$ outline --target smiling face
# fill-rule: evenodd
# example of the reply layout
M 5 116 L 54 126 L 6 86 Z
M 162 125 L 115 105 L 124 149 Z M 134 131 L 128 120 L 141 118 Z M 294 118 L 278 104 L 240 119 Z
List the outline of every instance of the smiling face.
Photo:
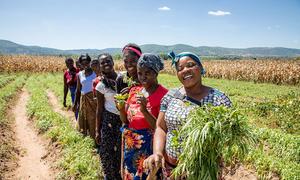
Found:
M 90 68 L 90 61 L 86 59 L 85 59 L 80 62 L 82 63 L 80 63 L 83 69 L 86 70 Z
M 123 60 L 125 68 L 128 73 L 130 77 L 136 77 L 137 75 L 137 64 L 138 58 L 137 56 L 132 54 L 128 51 L 125 51 L 123 54 Z
M 139 82 L 143 85 L 141 86 L 146 87 L 144 88 L 148 89 L 153 86 L 157 85 L 157 73 L 155 73 L 155 71 L 150 68 L 146 67 L 139 67 L 138 65 L 137 70 Z
M 187 56 L 183 56 L 185 57 L 180 58 L 178 62 L 177 63 L 176 70 L 177 68 L 177 76 L 178 78 L 185 88 L 191 88 L 202 83 L 201 80 L 201 67 L 191 58 Z
M 99 57 L 100 67 L 101 72 L 105 73 L 103 74 L 108 74 L 112 72 L 113 70 L 114 63 L 113 62 L 112 58 L 108 56 L 104 55 L 103 55 Z

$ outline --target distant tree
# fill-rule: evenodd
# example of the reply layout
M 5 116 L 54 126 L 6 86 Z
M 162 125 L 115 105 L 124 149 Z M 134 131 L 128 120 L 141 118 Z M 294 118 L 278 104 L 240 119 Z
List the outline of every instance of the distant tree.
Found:
M 113 54 L 113 59 L 116 60 L 121 60 L 122 57 L 121 54 L 115 54 L 114 56 Z
M 169 58 L 167 54 L 162 52 L 158 55 L 164 60 L 168 60 Z

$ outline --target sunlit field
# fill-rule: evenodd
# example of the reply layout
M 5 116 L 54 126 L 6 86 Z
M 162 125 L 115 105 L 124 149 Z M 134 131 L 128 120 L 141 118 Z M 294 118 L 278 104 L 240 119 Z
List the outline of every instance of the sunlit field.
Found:
M 210 60 L 203 63 L 206 70 L 206 74 L 203 80 L 204 84 L 218 89 L 226 93 L 230 98 L 235 106 L 245 114 L 259 140 L 257 144 L 251 148 L 250 152 L 241 163 L 253 170 L 261 178 L 270 179 L 277 177 L 284 179 L 300 179 L 300 60 L 265 60 L 221 61 Z M 50 105 L 46 92 L 52 91 L 60 102 L 60 108 L 68 110 L 62 107 L 63 93 L 63 73 L 65 66 L 64 57 L 36 56 L 0 56 L 0 126 L 1 134 L 0 139 L 3 144 L 0 149 L 0 159 L 13 159 L 9 152 L 14 148 L 10 139 L 13 135 L 7 132 L 11 129 L 12 120 L 7 116 L 7 110 L 13 99 L 23 87 L 29 91 L 30 99 L 27 107 L 27 114 L 34 121 L 34 125 L 42 135 L 52 143 L 55 143 L 60 150 L 61 154 L 56 160 L 55 167 L 59 172 L 57 178 L 68 179 L 96 179 L 102 177 L 99 160 L 92 140 L 88 137 L 84 137 L 75 129 L 67 118 L 55 112 Z M 181 86 L 171 65 L 170 61 L 165 61 L 165 69 L 159 76 L 159 83 L 170 89 Z M 115 69 L 123 72 L 123 62 L 115 61 Z M 0 173 L 6 168 L 0 165 Z

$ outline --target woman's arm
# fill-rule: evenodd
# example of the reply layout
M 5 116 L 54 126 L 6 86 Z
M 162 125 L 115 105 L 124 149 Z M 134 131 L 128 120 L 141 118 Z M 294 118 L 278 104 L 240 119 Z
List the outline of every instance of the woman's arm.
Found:
M 153 142 L 153 153 L 156 154 L 162 155 L 165 147 L 166 140 L 167 128 L 165 120 L 165 114 L 164 112 L 160 112 L 156 123 L 156 127 Z
M 127 118 L 127 114 L 125 108 L 125 104 L 121 105 L 116 102 L 117 109 L 119 110 L 120 114 L 120 118 L 122 122 L 122 123 L 127 124 L 129 124 L 129 122 Z
M 75 112 L 78 105 L 80 101 L 80 95 L 82 86 L 80 82 L 79 76 L 78 75 L 77 81 L 76 92 L 74 104 L 73 109 L 74 113 Z
M 165 114 L 164 112 L 160 112 L 156 123 L 156 127 L 154 135 L 153 144 L 153 154 L 146 159 L 143 164 L 146 169 L 150 169 L 151 171 L 157 171 L 159 167 L 163 166 L 164 168 L 164 159 L 163 154 L 165 147 L 166 137 L 167 129 L 165 121 Z M 155 175 L 156 172 L 154 172 Z
M 96 115 L 96 125 L 95 129 L 96 135 L 95 140 L 96 138 L 96 142 L 99 146 L 100 142 L 100 138 L 101 136 L 100 132 L 102 125 L 102 115 L 104 107 L 104 103 L 105 99 L 103 94 L 98 91 L 96 91 L 97 104 Z
M 137 94 L 136 99 L 137 97 L 137 103 L 140 104 L 140 109 L 144 116 L 147 121 L 153 130 L 154 128 L 155 130 L 156 124 L 156 118 L 148 111 L 146 107 L 147 105 L 147 101 L 145 97 L 143 96 L 138 96 Z
M 66 102 L 66 98 L 68 93 L 68 89 L 67 80 L 64 74 L 64 92 L 63 103 L 64 107 L 67 107 Z

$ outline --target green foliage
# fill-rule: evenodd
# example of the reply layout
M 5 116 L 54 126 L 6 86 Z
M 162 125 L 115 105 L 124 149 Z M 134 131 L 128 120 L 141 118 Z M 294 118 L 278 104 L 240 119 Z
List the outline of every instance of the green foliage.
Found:
M 289 133 L 296 134 L 300 134 L 300 93 L 291 92 L 286 95 L 279 96 L 275 99 L 270 101 L 270 100 L 255 104 L 253 108 L 255 113 L 259 116 L 265 118 L 265 123 L 270 124 L 274 124 L 284 131 Z
M 27 108 L 29 115 L 35 117 L 36 121 L 37 128 L 51 138 L 52 142 L 57 142 L 62 149 L 62 157 L 58 161 L 56 165 L 62 169 L 56 179 L 98 179 L 102 176 L 99 161 L 94 151 L 94 144 L 93 140 L 88 137 L 85 137 L 73 128 L 70 121 L 61 115 L 53 111 L 51 107 L 48 102 L 47 93 L 47 87 L 53 85 L 55 88 L 55 84 L 46 84 L 50 82 L 61 81 L 61 76 L 53 76 L 49 74 L 32 75 L 27 84 L 27 88 L 32 95 L 28 104 Z
M 249 146 L 253 145 L 256 138 L 245 117 L 237 108 L 229 108 L 222 106 L 214 107 L 210 105 L 202 107 L 198 107 L 190 113 L 188 118 L 180 130 L 177 138 L 182 140 L 182 146 L 183 150 L 179 157 L 179 162 L 174 171 L 175 178 L 183 174 L 187 174 L 188 178 L 192 180 L 203 179 L 217 179 L 220 168 L 220 162 L 222 158 L 227 163 L 231 163 L 237 159 L 243 159 L 249 150 Z
M 13 135 L 12 128 L 11 124 L 13 123 L 12 118 L 7 116 L 6 111 L 7 110 L 12 99 L 23 86 L 26 80 L 26 75 L 19 74 L 11 75 L 2 75 L 1 73 L 0 78 L 0 132 L 0 155 L 1 159 L 0 172 L 0 179 L 3 178 L 2 173 L 6 171 L 6 162 L 10 162 L 12 160 L 10 159 L 15 159 L 13 151 L 14 152 L 16 148 L 16 147 L 14 143 L 13 142 Z M 1 82 L 3 82 L 2 86 Z

